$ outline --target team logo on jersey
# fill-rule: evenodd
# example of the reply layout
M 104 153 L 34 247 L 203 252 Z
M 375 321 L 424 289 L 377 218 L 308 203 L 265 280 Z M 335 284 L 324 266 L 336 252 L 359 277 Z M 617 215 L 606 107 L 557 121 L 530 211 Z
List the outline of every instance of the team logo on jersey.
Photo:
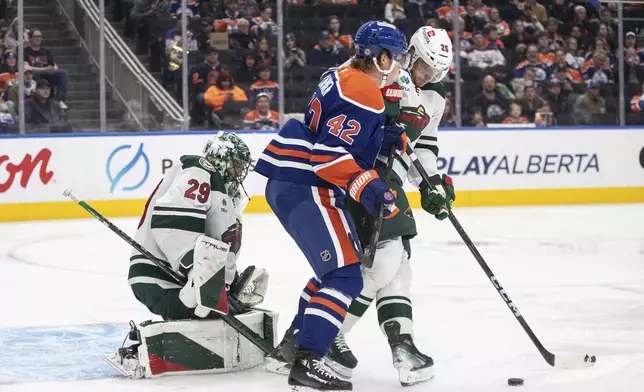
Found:
M 322 260 L 322 261 L 327 262 L 331 260 L 331 254 L 329 250 L 322 250 L 324 251 L 320 252 L 320 256 Z
M 149 159 L 143 150 L 144 145 L 142 142 L 132 157 L 131 151 L 134 147 L 131 145 L 122 145 L 113 150 L 108 157 L 106 164 L 106 172 L 107 178 L 110 183 L 110 193 L 114 193 L 115 189 L 121 184 L 120 190 L 127 191 L 132 191 L 141 187 L 145 182 L 149 176 L 150 164 Z
M 398 117 L 398 122 L 407 125 L 408 135 L 414 140 L 416 139 L 413 136 L 408 134 L 411 127 L 418 132 L 421 132 L 428 124 L 430 120 L 430 117 L 427 113 L 423 105 L 419 105 L 418 107 L 402 107 Z
M 403 92 L 398 85 L 391 85 L 383 88 L 382 91 L 383 96 L 389 101 L 392 102 L 396 102 L 400 101 L 403 97 Z

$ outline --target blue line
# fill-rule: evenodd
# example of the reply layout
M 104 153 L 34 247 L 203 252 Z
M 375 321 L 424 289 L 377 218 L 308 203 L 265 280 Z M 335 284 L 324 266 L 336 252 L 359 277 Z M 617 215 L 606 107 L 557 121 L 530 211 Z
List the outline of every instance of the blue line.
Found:
M 38 134 L 16 135 L 0 135 L 0 140 L 40 138 L 68 138 L 91 137 L 127 137 L 150 136 L 164 136 L 213 135 L 225 130 L 207 130 L 205 131 L 162 131 L 140 132 L 115 132 L 95 133 L 91 132 L 63 134 Z M 483 132 L 490 131 L 558 131 L 586 131 L 617 130 L 644 131 L 644 126 L 560 126 L 557 127 L 514 128 L 510 127 L 494 128 L 490 127 L 482 128 L 464 127 L 458 128 L 439 128 L 439 132 L 450 132 L 473 131 Z M 226 131 L 238 134 L 276 134 L 278 131 L 270 130 L 230 130 Z

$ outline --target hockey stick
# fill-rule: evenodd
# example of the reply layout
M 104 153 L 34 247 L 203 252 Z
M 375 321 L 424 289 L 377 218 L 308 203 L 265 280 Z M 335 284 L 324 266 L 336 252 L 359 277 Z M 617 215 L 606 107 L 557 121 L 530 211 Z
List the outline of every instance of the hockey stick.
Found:
M 177 283 L 183 286 L 186 284 L 186 278 L 169 268 L 164 261 L 159 259 L 152 254 L 101 214 L 84 201 L 77 198 L 73 195 L 71 189 L 67 189 L 63 193 L 64 196 L 70 198 L 116 234 L 133 248 L 142 254 L 162 270 Z M 236 331 L 247 339 L 266 354 L 270 356 L 274 349 L 271 344 L 232 315 L 227 314 L 225 315 L 220 315 L 221 319 Z M 238 306 L 233 299 L 229 297 L 229 304 L 234 311 Z
M 365 252 L 365 256 L 361 262 L 366 268 L 372 268 L 375 257 L 377 245 L 380 235 L 383 220 L 384 204 L 379 202 L 377 216 L 368 247 Z M 383 181 L 386 183 L 389 181 L 393 167 L 394 157 L 396 146 L 392 145 L 389 153 Z
M 518 309 L 487 264 L 453 213 L 450 205 L 447 205 L 449 219 L 452 224 L 470 251 L 488 277 L 515 317 L 548 364 L 554 367 L 570 369 L 586 368 L 594 365 L 596 361 L 595 355 L 582 354 L 562 356 L 553 354 L 546 349 L 534 333 Z M 425 182 L 434 190 L 436 189 L 429 180 L 429 176 L 415 154 L 412 148 L 408 145 L 406 151 L 415 167 Z

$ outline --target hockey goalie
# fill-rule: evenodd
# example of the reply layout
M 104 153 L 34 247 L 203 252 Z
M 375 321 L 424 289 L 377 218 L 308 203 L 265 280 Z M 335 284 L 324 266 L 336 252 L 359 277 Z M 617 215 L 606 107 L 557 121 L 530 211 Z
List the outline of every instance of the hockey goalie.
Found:
M 134 240 L 152 255 L 154 259 L 134 250 L 130 258 L 128 282 L 137 300 L 163 320 L 155 322 L 149 321 L 137 325 L 131 322 L 132 329 L 127 337 L 134 343 L 104 357 L 106 362 L 129 378 L 153 377 L 172 374 L 214 373 L 242 370 L 264 363 L 265 354 L 221 319 L 221 315 L 232 314 L 240 321 L 272 344 L 277 320 L 275 313 L 250 309 L 263 301 L 267 289 L 268 275 L 265 270 L 249 266 L 241 274 L 237 272 L 236 263 L 240 251 L 242 232 L 241 213 L 244 202 L 242 182 L 249 171 L 251 160 L 249 148 L 237 135 L 223 132 L 208 141 L 202 155 L 186 155 L 166 173 L 148 200 Z M 180 286 L 159 264 L 176 272 L 187 282 Z

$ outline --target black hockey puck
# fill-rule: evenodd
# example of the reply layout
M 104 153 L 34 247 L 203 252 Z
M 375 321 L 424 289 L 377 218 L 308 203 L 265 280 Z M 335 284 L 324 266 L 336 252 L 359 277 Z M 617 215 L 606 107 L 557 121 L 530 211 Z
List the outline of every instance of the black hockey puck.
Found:
M 524 380 L 520 378 L 509 378 L 507 382 L 508 382 L 508 385 L 513 386 L 521 386 L 524 384 Z

